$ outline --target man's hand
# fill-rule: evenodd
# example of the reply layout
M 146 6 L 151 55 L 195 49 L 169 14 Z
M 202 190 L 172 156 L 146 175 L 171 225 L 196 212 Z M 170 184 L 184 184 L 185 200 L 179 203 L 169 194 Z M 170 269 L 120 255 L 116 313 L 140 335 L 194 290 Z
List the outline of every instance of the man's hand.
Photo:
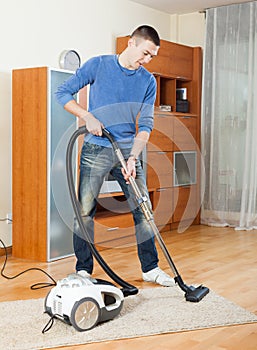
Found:
M 134 179 L 136 176 L 136 168 L 135 163 L 136 161 L 134 157 L 129 157 L 127 161 L 127 174 L 123 168 L 122 169 L 122 173 L 127 184 L 129 184 L 129 178 L 132 176 Z
M 85 121 L 87 130 L 92 134 L 98 136 L 102 136 L 102 128 L 104 128 L 104 126 L 99 120 L 95 118 L 93 114 L 87 111 L 80 105 L 74 100 L 69 100 L 64 107 L 67 111 L 73 114 L 78 117 L 84 121 Z
M 102 130 L 104 127 L 102 123 L 97 119 L 89 112 L 82 118 L 86 123 L 86 127 L 89 132 L 90 133 L 97 136 L 102 136 Z

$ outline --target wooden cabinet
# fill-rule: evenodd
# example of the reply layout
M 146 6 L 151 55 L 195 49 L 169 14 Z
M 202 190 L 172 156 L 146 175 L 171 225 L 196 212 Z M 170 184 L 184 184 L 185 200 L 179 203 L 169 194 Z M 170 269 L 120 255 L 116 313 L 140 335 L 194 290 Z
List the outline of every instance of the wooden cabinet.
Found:
M 13 151 L 12 180 L 13 240 L 12 254 L 16 257 L 41 261 L 50 261 L 73 254 L 72 236 L 73 220 L 74 216 L 67 185 L 65 159 L 68 140 L 77 127 L 76 118 L 67 112 L 57 103 L 54 94 L 58 86 L 72 74 L 68 72 L 42 67 L 19 69 L 13 71 L 12 84 L 13 141 L 12 145 Z M 76 157 L 76 150 L 74 150 L 74 165 Z
M 147 148 L 147 187 L 153 189 L 152 201 L 156 225 L 161 229 L 170 229 L 179 225 L 183 222 L 188 223 L 199 223 L 200 195 L 200 130 L 201 106 L 202 52 L 200 47 L 191 47 L 162 40 L 158 54 L 146 67 L 155 77 L 157 85 L 157 94 L 155 104 L 155 111 L 154 128 L 151 134 Z M 122 52 L 127 45 L 129 37 L 119 37 L 117 41 L 117 53 Z

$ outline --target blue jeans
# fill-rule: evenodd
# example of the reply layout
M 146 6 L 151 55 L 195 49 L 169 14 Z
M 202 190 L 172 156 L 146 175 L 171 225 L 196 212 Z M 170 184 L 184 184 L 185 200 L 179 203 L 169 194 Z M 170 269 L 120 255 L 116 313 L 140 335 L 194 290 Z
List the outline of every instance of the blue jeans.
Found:
M 141 265 L 142 272 L 147 272 L 158 266 L 158 256 L 154 239 L 154 234 L 135 198 L 134 192 L 130 185 L 126 183 L 121 171 L 121 166 L 112 148 L 108 148 L 97 145 L 84 142 L 81 154 L 80 163 L 80 180 L 79 185 L 78 198 L 81 204 L 81 212 L 85 228 L 92 241 L 94 240 L 94 217 L 96 212 L 97 200 L 105 176 L 109 173 L 118 181 L 125 195 L 134 219 L 138 255 Z M 76 266 L 76 271 L 85 270 L 91 274 L 93 270 L 93 259 L 92 254 L 87 244 L 86 237 L 83 237 L 76 219 L 75 218 L 73 239 L 74 251 L 77 259 Z M 139 160 L 136 161 L 136 181 L 142 195 L 149 197 L 146 185 L 145 176 Z M 122 152 L 126 160 L 131 150 L 130 149 L 123 149 Z M 151 205 L 149 199 L 148 204 Z

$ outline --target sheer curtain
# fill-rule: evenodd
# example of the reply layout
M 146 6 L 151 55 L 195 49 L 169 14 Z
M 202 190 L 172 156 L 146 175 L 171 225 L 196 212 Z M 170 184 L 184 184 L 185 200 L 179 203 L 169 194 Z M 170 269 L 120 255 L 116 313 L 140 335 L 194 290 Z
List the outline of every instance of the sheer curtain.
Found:
M 257 1 L 246 3 L 220 7 L 207 10 L 206 19 L 206 36 L 204 56 L 202 111 L 202 151 L 204 166 L 202 179 L 204 191 L 201 218 L 203 224 L 223 226 L 231 226 L 237 229 L 257 229 L 257 20 Z

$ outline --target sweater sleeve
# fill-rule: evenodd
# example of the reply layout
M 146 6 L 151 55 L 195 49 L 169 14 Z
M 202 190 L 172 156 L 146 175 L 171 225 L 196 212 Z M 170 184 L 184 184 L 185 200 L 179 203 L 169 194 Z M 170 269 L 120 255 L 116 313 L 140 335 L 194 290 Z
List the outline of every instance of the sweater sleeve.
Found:
M 81 89 L 85 86 L 93 83 L 96 75 L 98 64 L 99 66 L 99 57 L 93 57 L 86 62 L 69 78 L 62 84 L 60 85 L 55 93 L 57 101 L 63 106 L 68 102 L 74 98 L 73 96 Z
M 154 103 L 156 98 L 156 81 L 153 75 L 151 75 L 150 80 L 150 82 L 148 86 L 143 104 L 141 109 L 140 114 L 138 121 L 138 132 L 143 131 L 151 132 L 153 128 Z

